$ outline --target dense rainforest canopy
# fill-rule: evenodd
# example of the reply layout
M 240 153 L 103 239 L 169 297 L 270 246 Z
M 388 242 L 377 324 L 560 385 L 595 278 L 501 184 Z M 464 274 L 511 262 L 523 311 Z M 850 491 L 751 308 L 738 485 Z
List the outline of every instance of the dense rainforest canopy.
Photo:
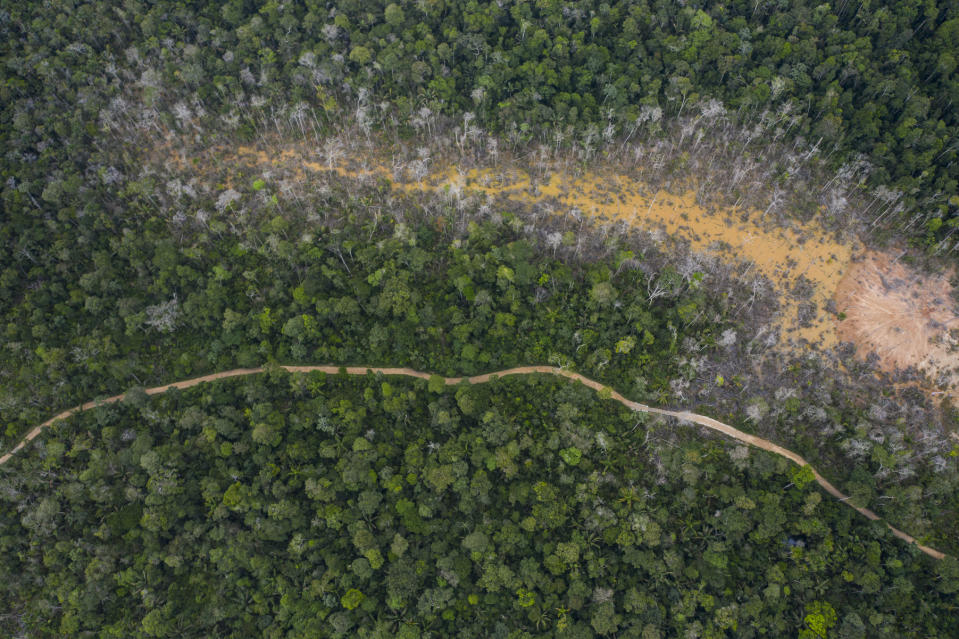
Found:
M 959 562 L 933 560 L 821 493 L 782 458 L 709 440 L 687 426 L 649 421 L 568 382 L 531 378 L 452 388 L 398 379 L 269 374 L 148 398 L 134 388 L 123 403 L 79 414 L 2 467 L 0 530 L 8 627 L 46 636 L 450 636 L 454 628 L 466 636 L 757 636 L 799 628 L 812 638 L 838 627 L 845 636 L 949 636 L 955 620 Z M 530 243 L 505 216 L 498 224 L 469 222 L 462 237 L 448 238 L 456 219 L 348 224 L 296 244 L 274 238 L 253 251 L 219 238 L 224 254 L 157 249 L 154 260 L 120 259 L 124 243 L 153 242 L 151 237 L 117 239 L 109 266 L 125 276 L 89 276 L 86 296 L 50 312 L 66 320 L 91 322 L 78 337 L 56 331 L 35 333 L 45 360 L 17 350 L 10 395 L 87 397 L 121 388 L 126 374 L 156 381 L 265 361 L 371 361 L 460 374 L 543 360 L 588 371 L 640 399 L 664 401 L 676 379 L 697 375 L 683 353 L 721 348 L 723 297 L 667 268 L 658 277 L 669 293 L 651 300 L 626 247 L 611 261 L 577 265 L 573 246 Z M 923 472 L 926 502 L 909 504 L 936 520 L 934 542 L 948 549 L 955 512 L 949 474 Z M 885 508 L 871 474 L 837 464 L 831 468 L 862 502 Z M 7 335 L 30 340 L 30 321 L 11 320 Z M 831 459 L 807 437 L 800 442 L 820 461 Z M 48 408 L 23 405 L 22 415 L 34 419 Z M 789 400 L 782 424 L 803 413 Z M 548 254 L 567 250 L 573 269 Z M 91 344 L 112 344 L 107 352 L 82 350 Z M 45 303 L 33 293 L 20 309 Z M 852 434 L 845 430 L 826 443 L 834 446 Z
M 29 492 L 30 505 L 0 522 L 0 548 L 7 560 L 0 567 L 0 593 L 36 637 L 530 637 L 726 637 L 953 637 L 959 563 L 934 561 L 893 540 L 886 530 L 812 488 L 780 457 L 686 435 L 670 444 L 660 438 L 673 427 L 647 420 L 572 382 L 537 376 L 453 387 L 399 378 L 277 374 L 218 382 L 152 399 L 133 390 L 122 403 L 84 413 L 15 463 L 16 474 L 2 498 L 5 514 Z
M 79 189 L 105 108 L 112 103 L 123 120 L 139 120 L 144 127 L 169 126 L 204 112 L 252 132 L 254 116 L 238 107 L 251 104 L 277 111 L 301 102 L 339 112 L 367 90 L 407 128 L 426 128 L 422 110 L 456 116 L 469 111 L 485 126 L 523 140 L 609 141 L 677 115 L 707 98 L 716 98 L 749 128 L 764 120 L 780 120 L 785 137 L 803 139 L 833 166 L 864 158 L 873 167 L 871 181 L 926 214 L 929 230 L 945 234 L 959 206 L 959 7 L 953 2 L 906 0 L 894 2 L 687 2 L 679 6 L 666 0 L 469 2 L 364 0 L 328 2 L 189 2 L 22 2 L 0 8 L 0 51 L 4 57 L 0 137 L 17 183 L 7 185 L 4 196 L 69 201 Z M 154 104 L 165 104 L 161 118 L 148 114 Z
M 680 138 L 662 173 L 695 164 L 688 156 L 717 127 L 707 165 L 768 145 L 782 158 L 760 189 L 785 189 L 795 167 L 816 166 L 799 184 L 812 212 L 853 192 L 869 193 L 867 233 L 886 226 L 919 246 L 945 246 L 958 225 L 959 9 L 955 3 L 653 2 L 450 1 L 7 2 L 0 8 L 0 452 L 8 452 L 29 428 L 80 402 L 128 391 L 126 401 L 61 421 L 0 467 L 0 634 L 13 637 L 252 636 L 485 637 L 951 637 L 959 620 L 959 450 L 945 432 L 958 422 L 955 410 L 895 385 L 866 363 L 780 354 L 769 321 L 778 304 L 748 265 L 694 256 L 683 243 L 561 212 L 446 193 L 401 193 L 385 179 L 347 179 L 332 169 L 296 178 L 232 161 L 227 150 L 239 144 L 307 149 L 329 134 L 362 137 L 368 151 L 427 160 L 433 142 L 469 157 L 467 140 L 484 136 L 484 152 L 531 157 L 545 146 L 578 162 L 622 157 L 631 141 Z M 400 378 L 284 375 L 272 363 L 403 366 L 455 377 L 531 363 L 575 369 L 635 400 L 706 413 L 794 449 L 858 503 L 951 557 L 937 562 L 832 499 L 783 459 L 707 435 L 688 424 L 647 419 L 568 381 L 532 377 L 454 388 Z M 139 389 L 236 366 L 265 366 L 273 372 L 148 398 Z

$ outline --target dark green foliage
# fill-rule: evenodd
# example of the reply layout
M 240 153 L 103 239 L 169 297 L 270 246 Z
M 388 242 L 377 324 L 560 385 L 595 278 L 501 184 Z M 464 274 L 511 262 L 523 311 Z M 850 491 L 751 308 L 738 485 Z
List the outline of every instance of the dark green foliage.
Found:
M 457 409 L 458 388 L 430 392 L 422 380 L 272 374 L 219 382 L 161 396 L 139 406 L 127 403 L 87 412 L 57 427 L 38 445 L 3 468 L 0 514 L 0 594 L 5 632 L 38 637 L 377 636 L 492 636 L 503 628 L 550 636 L 679 636 L 698 630 L 702 636 L 793 636 L 838 624 L 842 636 L 953 636 L 958 578 L 954 560 L 938 563 L 893 539 L 884 527 L 819 494 L 815 485 L 782 490 L 793 474 L 786 460 L 755 451 L 735 469 L 725 447 L 685 435 L 674 446 L 651 446 L 629 411 L 574 383 L 543 376 L 509 378 L 470 388 L 478 409 L 469 415 Z M 494 440 L 480 434 L 492 419 L 509 424 Z M 451 431 L 435 421 L 444 410 L 459 426 Z M 575 425 L 555 417 L 572 409 L 579 412 Z M 581 452 L 576 464 L 566 463 L 571 448 Z M 407 399 L 400 413 L 391 402 L 398 395 Z M 269 438 L 257 434 L 264 423 L 272 424 Z
M 150 386 L 214 371 L 279 362 L 286 363 L 403 366 L 450 376 L 475 374 L 519 365 L 546 364 L 571 367 L 618 390 L 631 399 L 694 408 L 701 389 L 713 379 L 696 370 L 728 325 L 735 284 L 713 273 L 677 272 L 654 246 L 632 243 L 629 264 L 616 257 L 629 238 L 603 241 L 584 233 L 572 247 L 550 248 L 555 221 L 543 220 L 533 232 L 517 230 L 519 218 L 507 213 L 476 223 L 473 212 L 431 218 L 406 201 L 395 204 L 406 220 L 370 219 L 356 208 L 375 196 L 366 191 L 349 200 L 336 191 L 315 206 L 336 210 L 344 217 L 328 228 L 314 228 L 292 213 L 281 234 L 273 217 L 241 235 L 216 235 L 184 227 L 178 243 L 157 220 L 113 236 L 80 226 L 75 242 L 58 241 L 58 250 L 32 262 L 28 279 L 11 279 L 10 295 L 17 303 L 0 309 L 6 347 L 0 350 L 1 408 L 8 449 L 21 433 L 61 409 L 98 396 L 120 393 L 134 383 Z M 954 528 L 959 510 L 955 458 L 936 450 L 923 454 L 924 465 L 872 443 L 860 422 L 862 410 L 837 388 L 831 392 L 835 423 L 850 425 L 820 437 L 795 397 L 787 399 L 762 425 L 772 438 L 802 454 L 846 492 L 899 527 L 944 551 L 955 550 Z M 469 389 L 457 389 L 456 405 L 431 417 L 439 428 L 450 431 L 460 427 L 454 409 L 474 417 L 482 409 Z M 824 383 L 820 376 L 808 377 L 807 363 L 793 381 L 792 369 L 768 371 L 782 386 L 808 387 L 818 403 Z M 254 434 L 258 442 L 273 444 L 282 415 L 263 415 Z M 853 465 L 844 454 L 851 442 L 873 451 Z M 403 414 L 409 399 L 386 390 L 392 414 Z M 487 437 L 500 439 L 506 424 L 494 418 L 482 424 Z M 649 282 L 664 281 L 665 295 L 650 299 Z M 900 462 L 907 480 L 879 471 Z M 736 402 L 750 400 L 729 389 Z M 575 422 L 575 411 L 562 414 Z
M 926 224 L 901 223 L 921 241 L 954 233 L 957 185 L 957 11 L 955 3 L 872 4 L 599 2 L 144 2 L 9 2 L 0 7 L 0 417 L 5 451 L 28 429 L 64 407 L 135 387 L 120 403 L 85 413 L 45 435 L 0 470 L 0 635 L 45 637 L 218 636 L 642 636 L 954 636 L 959 572 L 955 558 L 935 564 L 797 478 L 781 459 L 700 441 L 698 432 L 665 428 L 557 379 L 511 380 L 476 388 L 423 381 L 287 376 L 273 362 L 407 366 L 444 375 L 464 375 L 524 364 L 567 365 L 641 402 L 678 402 L 733 422 L 745 402 L 737 373 L 719 390 L 703 363 L 742 312 L 770 313 L 726 276 L 672 267 L 659 249 L 619 236 L 601 240 L 586 227 L 401 198 L 386 185 L 308 188 L 290 195 L 263 171 L 247 174 L 213 154 L 207 167 L 186 152 L 292 132 L 313 140 L 349 121 L 368 134 L 371 121 L 398 148 L 476 120 L 521 153 L 540 143 L 583 150 L 628 139 L 642 123 L 654 142 L 669 123 L 723 100 L 733 133 L 776 118 L 764 131 L 815 147 L 837 167 L 863 154 L 876 167 L 871 180 L 903 190 L 903 210 L 921 210 Z M 940 548 L 955 552 L 959 507 L 955 456 L 924 432 L 876 429 L 919 418 L 873 410 L 806 365 L 759 374 L 783 387 L 747 427 L 773 431 L 861 502 Z M 151 399 L 138 389 L 236 366 L 265 366 L 269 374 Z M 874 200 L 893 218 L 899 202 L 885 189 Z
M 386 0 L 332 3 L 180 3 L 168 0 L 148 3 L 132 2 L 117 11 L 108 3 L 13 3 L 0 14 L 0 51 L 4 60 L 0 141 L 5 149 L 5 201 L 30 210 L 67 211 L 118 163 L 98 154 L 98 133 L 107 121 L 141 122 L 141 128 L 181 127 L 192 135 L 190 120 L 201 113 L 228 114 L 254 94 L 280 110 L 302 101 L 339 114 L 337 99 L 351 118 L 360 88 L 389 103 L 404 126 L 432 135 L 434 127 L 417 115 L 424 109 L 457 117 L 468 111 L 515 142 L 554 139 L 553 131 L 569 140 L 610 138 L 633 131 L 645 105 L 678 116 L 706 97 L 717 98 L 746 123 L 780 118 L 782 135 L 802 138 L 821 149 L 837 167 L 862 155 L 874 166 L 873 184 L 888 184 L 903 192 L 911 210 L 935 196 L 939 214 L 912 232 L 920 238 L 952 231 L 959 198 L 956 106 L 959 101 L 959 10 L 954 2 L 840 3 L 833 5 L 814 2 L 762 3 L 740 0 L 718 4 L 635 0 L 557 2 L 431 1 L 407 5 Z M 238 128 L 251 138 L 258 133 L 254 118 L 245 116 Z M 129 189 L 149 189 L 152 179 L 146 175 Z
M 81 281 L 80 287 L 20 288 L 20 302 L 4 310 L 4 338 L 14 345 L 35 344 L 30 351 L 17 347 L 0 351 L 8 371 L 17 371 L 5 384 L 7 392 L 24 397 L 57 389 L 56 404 L 75 403 L 103 393 L 119 392 L 131 373 L 144 383 L 184 378 L 208 371 L 261 364 L 266 361 L 407 366 L 448 375 L 471 374 L 526 364 L 566 363 L 629 392 L 638 376 L 646 375 L 648 397 L 664 391 L 675 368 L 669 356 L 678 332 L 710 338 L 716 325 L 679 317 L 674 301 L 714 310 L 714 320 L 723 312 L 718 302 L 705 299 L 695 283 L 681 285 L 674 296 L 648 302 L 644 281 L 627 269 L 614 274 L 611 263 L 569 265 L 538 250 L 509 224 L 473 223 L 462 237 L 436 230 L 448 220 L 413 225 L 382 221 L 347 223 L 344 228 L 316 230 L 309 241 L 283 243 L 279 257 L 266 241 L 257 251 L 238 238 L 225 236 L 197 247 L 162 244 L 162 234 L 88 236 L 96 254 L 110 252 L 109 260 L 78 261 L 71 275 Z M 3 410 L 10 438 L 50 411 L 16 402 Z M 616 342 L 634 335 L 645 335 L 644 347 L 615 353 Z M 264 419 L 254 436 L 269 444 L 275 430 L 275 416 Z M 468 390 L 457 394 L 458 407 L 470 415 L 476 408 Z M 37 276 L 57 277 L 55 265 L 37 264 Z M 405 397 L 391 396 L 388 403 L 397 414 L 405 410 Z M 157 258 L 145 264 L 141 258 L 158 240 Z M 602 313 L 597 306 L 595 288 L 604 286 Z M 436 417 L 450 428 L 455 426 L 448 413 Z M 43 315 L 52 321 L 35 323 L 30 319 Z M 76 327 L 70 331 L 52 330 L 60 325 Z

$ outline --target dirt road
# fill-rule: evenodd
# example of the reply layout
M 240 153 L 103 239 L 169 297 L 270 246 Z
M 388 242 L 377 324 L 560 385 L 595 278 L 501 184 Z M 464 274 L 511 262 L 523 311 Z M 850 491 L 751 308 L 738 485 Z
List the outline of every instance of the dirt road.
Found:
M 546 366 L 525 366 L 469 377 L 443 378 L 446 385 L 455 385 L 465 381 L 472 384 L 484 383 L 496 378 L 514 375 L 537 374 L 558 375 L 578 382 L 597 391 L 608 390 L 612 399 L 635 411 L 663 415 L 698 424 L 755 447 L 783 456 L 799 466 L 810 465 L 801 456 L 767 440 L 744 432 L 709 417 L 685 411 L 675 411 L 657 408 L 629 400 L 605 385 L 568 370 Z M 286 371 L 296 373 L 323 372 L 329 374 L 336 374 L 343 370 L 350 375 L 365 375 L 370 372 L 391 376 L 400 376 L 430 379 L 431 374 L 407 368 L 359 367 L 322 366 L 280 366 Z M 123 394 L 88 402 L 62 412 L 31 430 L 11 452 L 0 457 L 0 465 L 4 464 L 17 452 L 54 422 L 101 405 L 111 404 L 123 399 Z M 266 372 L 265 368 L 232 369 L 230 370 L 172 383 L 167 385 L 145 389 L 148 395 L 160 394 L 174 388 L 183 389 L 214 380 L 251 375 Z M 869 509 L 852 504 L 849 497 L 841 492 L 817 471 L 810 466 L 816 481 L 826 492 L 871 520 L 880 520 L 879 516 Z M 935 549 L 918 543 L 915 538 L 886 523 L 895 536 L 909 543 L 913 543 L 924 553 L 937 559 L 945 558 L 945 554 Z

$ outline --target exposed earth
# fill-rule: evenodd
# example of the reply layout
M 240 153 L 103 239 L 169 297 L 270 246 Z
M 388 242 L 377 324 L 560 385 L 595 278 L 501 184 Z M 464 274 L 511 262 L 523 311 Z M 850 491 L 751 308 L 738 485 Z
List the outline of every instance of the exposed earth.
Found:
M 367 151 L 355 156 L 340 146 L 322 149 L 290 144 L 267 150 L 256 147 L 212 148 L 207 151 L 213 164 L 236 163 L 258 169 L 265 179 L 288 185 L 329 172 L 358 179 L 389 179 L 393 189 L 404 191 L 433 191 L 445 194 L 451 202 L 472 196 L 492 202 L 497 198 L 547 205 L 556 215 L 591 216 L 605 223 L 630 225 L 660 237 L 687 243 L 699 260 L 686 266 L 694 270 L 706 270 L 711 258 L 750 264 L 745 272 L 762 275 L 774 289 L 781 309 L 768 331 L 780 335 L 779 349 L 834 349 L 841 341 L 854 343 L 857 356 L 863 359 L 875 352 L 880 369 L 890 373 L 913 367 L 928 376 L 936 388 L 927 389 L 933 397 L 948 393 L 959 399 L 959 353 L 953 351 L 957 340 L 950 331 L 959 325 L 947 276 L 928 277 L 901 264 L 892 253 L 869 251 L 856 239 L 839 240 L 816 224 L 767 219 L 765 212 L 708 208 L 697 202 L 694 191 L 678 195 L 664 191 L 652 192 L 632 177 L 612 171 L 570 173 L 562 167 L 541 167 L 538 177 L 507 162 L 491 167 L 437 169 L 427 159 L 398 165 Z M 837 312 L 846 318 L 837 323 Z
M 959 327 L 959 320 L 952 301 L 952 288 L 947 277 L 924 275 L 911 270 L 887 254 L 871 251 L 863 254 L 850 264 L 835 293 L 836 309 L 845 317 L 837 324 L 837 332 L 841 340 L 856 343 L 860 355 L 877 354 L 880 368 L 889 371 L 913 367 L 926 374 L 942 389 L 955 397 L 959 391 L 959 356 L 957 335 L 953 332 Z

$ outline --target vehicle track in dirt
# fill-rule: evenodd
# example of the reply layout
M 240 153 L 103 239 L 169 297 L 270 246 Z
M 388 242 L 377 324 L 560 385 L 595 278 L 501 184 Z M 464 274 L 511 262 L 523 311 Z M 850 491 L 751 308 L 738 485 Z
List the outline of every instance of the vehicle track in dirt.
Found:
M 611 399 L 637 412 L 662 415 L 675 418 L 683 422 L 695 423 L 757 448 L 777 454 L 800 466 L 809 466 L 816 481 L 826 492 L 871 520 L 882 521 L 878 515 L 869 509 L 852 504 L 849 497 L 840 491 L 799 455 L 770 441 L 742 431 L 712 418 L 687 411 L 677 411 L 653 407 L 627 399 L 612 388 L 572 371 L 548 366 L 524 366 L 468 377 L 443 377 L 445 385 L 454 385 L 462 383 L 481 384 L 496 378 L 518 375 L 547 374 L 574 380 L 598 392 L 607 391 Z M 403 376 L 429 380 L 433 374 L 406 368 L 318 365 L 307 366 L 278 366 L 287 372 L 296 373 L 322 372 L 333 375 L 344 372 L 348 375 L 361 376 L 371 373 L 389 376 Z M 58 421 L 99 406 L 113 404 L 124 398 L 123 394 L 87 402 L 61 412 L 33 429 L 8 453 L 0 457 L 0 465 L 5 464 L 15 454 L 44 430 Z M 147 395 L 160 394 L 172 389 L 184 389 L 215 380 L 266 373 L 267 368 L 242 368 L 215 373 L 145 389 Z M 916 546 L 922 552 L 937 559 L 943 559 L 946 555 L 940 551 L 920 543 L 913 537 L 883 521 L 895 536 Z

